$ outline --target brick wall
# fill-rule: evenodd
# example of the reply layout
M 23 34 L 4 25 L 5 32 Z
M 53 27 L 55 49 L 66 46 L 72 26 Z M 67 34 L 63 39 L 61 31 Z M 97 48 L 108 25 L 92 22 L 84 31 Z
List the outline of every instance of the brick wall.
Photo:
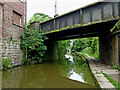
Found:
M 4 2 L 0 1 L 0 54 L 2 59 L 5 58 L 9 58 L 11 61 L 12 62 L 21 64 L 22 58 L 22 51 L 20 49 L 20 37 L 23 33 L 24 35 L 24 30 L 26 19 L 26 2 L 23 2 L 26 0 L 22 0 L 24 1 L 22 2 L 19 0 L 9 0 L 9 2 Z M 21 15 L 19 16 L 21 17 L 17 16 L 17 15 Z M 17 14 L 16 16 L 15 13 Z M 2 13 L 4 14 L 1 14 Z
M 15 23 L 14 22 L 15 17 L 16 19 L 18 18 L 14 16 L 14 12 L 19 13 L 17 14 L 21 15 L 21 22 L 22 20 L 21 25 L 22 23 L 21 27 L 26 27 L 24 26 L 25 22 L 24 24 L 24 16 L 25 18 L 24 14 L 25 16 L 24 12 L 25 6 L 24 8 L 24 3 L 22 3 L 18 0 L 20 2 L 3 2 L 3 10 L 4 8 L 3 15 L 3 30 L 4 28 L 3 33 L 3 37 L 12 37 L 12 34 L 15 32 L 12 32 L 12 28 L 13 29 L 15 25 L 14 24 L 18 25 Z M 17 37 L 13 37 L 18 39 L 20 38 Z
M 2 4 L 0 4 L 0 37 L 2 37 Z
M 17 25 L 21 26 L 21 18 L 22 16 L 14 11 L 13 14 L 13 23 Z
M 0 6 L 0 71 L 2 67 L 2 11 L 3 7 L 1 3 Z

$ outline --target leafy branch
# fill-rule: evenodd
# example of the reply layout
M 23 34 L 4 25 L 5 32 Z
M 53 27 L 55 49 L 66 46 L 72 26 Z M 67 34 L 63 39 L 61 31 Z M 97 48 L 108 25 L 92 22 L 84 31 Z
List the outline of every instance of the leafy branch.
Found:
M 23 36 L 22 34 L 21 37 L 21 48 L 25 54 L 26 50 L 26 45 L 27 47 L 27 49 L 28 59 L 30 59 L 25 61 L 24 59 L 24 63 L 26 64 L 28 60 L 29 62 L 32 61 L 37 61 L 37 63 L 41 63 L 43 61 L 42 57 L 44 56 L 45 52 L 47 49 L 48 48 L 44 45 L 44 41 L 48 39 L 44 34 L 45 33 L 41 33 L 39 32 L 41 31 L 37 30 L 28 29 Z

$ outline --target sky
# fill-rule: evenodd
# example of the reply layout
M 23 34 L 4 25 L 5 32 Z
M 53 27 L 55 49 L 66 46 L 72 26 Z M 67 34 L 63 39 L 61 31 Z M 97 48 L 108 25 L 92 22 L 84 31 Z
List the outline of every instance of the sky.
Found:
M 55 11 L 54 6 L 54 2 L 55 0 L 33 0 L 27 0 L 27 22 L 28 22 L 30 18 L 35 14 L 33 13 L 43 13 L 50 16 L 50 17 L 54 17 Z M 66 13 L 70 11 L 72 11 L 76 9 L 84 6 L 94 2 L 98 1 L 100 0 L 57 0 L 55 1 L 57 1 L 57 14 L 60 15 Z

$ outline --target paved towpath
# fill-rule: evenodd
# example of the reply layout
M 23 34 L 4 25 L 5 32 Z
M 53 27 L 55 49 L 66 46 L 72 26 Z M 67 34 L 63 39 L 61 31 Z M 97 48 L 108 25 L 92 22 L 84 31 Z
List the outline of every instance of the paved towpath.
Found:
M 120 71 L 119 71 L 115 69 L 110 69 L 112 68 L 108 65 L 104 64 L 101 62 L 99 61 L 101 60 L 96 60 L 95 58 L 90 56 L 87 54 L 86 55 L 88 56 L 88 60 L 87 60 L 91 70 L 95 77 L 98 82 L 99 86 L 102 88 L 113 88 L 111 89 L 115 88 L 109 81 L 105 76 L 104 78 L 104 74 L 103 76 L 102 72 L 109 75 L 109 76 L 120 83 L 120 78 L 117 77 L 120 77 Z

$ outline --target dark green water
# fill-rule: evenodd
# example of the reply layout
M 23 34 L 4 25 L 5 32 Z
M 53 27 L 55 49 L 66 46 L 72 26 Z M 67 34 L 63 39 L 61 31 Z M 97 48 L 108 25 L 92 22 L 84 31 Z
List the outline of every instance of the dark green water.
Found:
M 76 56 L 75 55 L 74 59 L 72 58 L 60 60 L 58 62 L 54 63 L 47 62 L 39 65 L 34 65 L 22 66 L 12 69 L 6 70 L 2 72 L 2 88 L 97 88 L 97 86 L 95 84 L 95 80 L 92 76 L 88 67 L 84 60 L 83 59 L 81 63 L 81 59 Z

